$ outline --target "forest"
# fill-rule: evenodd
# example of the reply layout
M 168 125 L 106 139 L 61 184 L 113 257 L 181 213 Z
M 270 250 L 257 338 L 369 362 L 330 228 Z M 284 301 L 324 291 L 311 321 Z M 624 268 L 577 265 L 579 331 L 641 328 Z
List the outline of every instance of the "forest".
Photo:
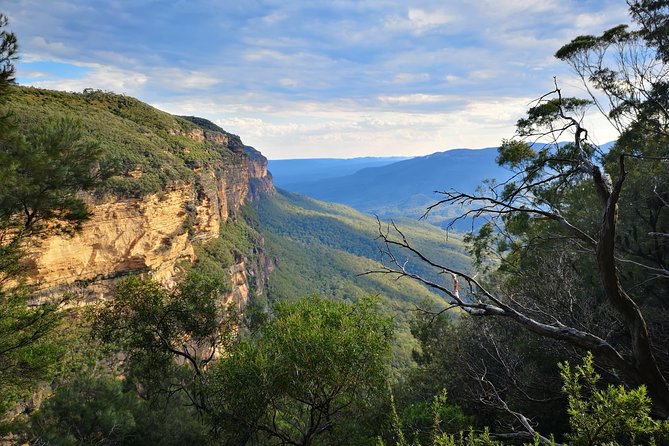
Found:
M 196 243 L 196 262 L 184 266 L 180 282 L 169 289 L 142 273 L 119 278 L 111 298 L 82 303 L 69 293 L 38 294 L 28 281 L 31 247 L 50 236 L 76 234 L 92 215 L 86 196 L 141 198 L 189 180 L 204 166 L 241 156 L 205 140 L 198 142 L 169 130 L 176 127 L 186 134 L 211 123 L 161 113 L 137 100 L 108 92 L 48 93 L 14 84 L 20 37 L 9 31 L 8 17 L 0 14 L 0 440 L 4 444 L 57 445 L 443 445 L 612 445 L 669 444 L 669 0 L 629 0 L 630 25 L 620 25 L 596 35 L 577 36 L 558 50 L 554 56 L 570 66 L 582 83 L 583 97 L 567 97 L 558 78 L 551 91 L 540 93 L 517 124 L 515 136 L 500 143 L 496 162 L 512 174 L 506 182 L 485 182 L 476 192 L 445 189 L 424 214 L 460 208 L 460 219 L 477 219 L 476 231 L 441 239 L 424 223 L 378 220 L 340 206 L 281 191 L 244 204 L 237 218 L 221 224 L 219 237 Z M 251 299 L 243 308 L 233 302 L 223 305 L 218 297 L 231 290 L 229 268 L 239 263 L 262 263 L 265 257 L 276 258 L 266 288 L 255 275 L 249 283 Z M 601 113 L 618 132 L 616 144 L 603 149 L 592 142 L 586 109 Z M 136 178 L 128 173 L 139 166 L 148 174 Z

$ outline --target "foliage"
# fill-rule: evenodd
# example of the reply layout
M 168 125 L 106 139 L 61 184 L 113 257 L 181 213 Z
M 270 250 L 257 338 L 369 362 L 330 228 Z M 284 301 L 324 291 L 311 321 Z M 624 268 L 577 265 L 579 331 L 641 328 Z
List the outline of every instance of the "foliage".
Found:
M 15 67 L 14 62 L 18 57 L 18 45 L 16 36 L 11 32 L 6 29 L 9 22 L 8 17 L 4 14 L 0 12 L 0 99 L 3 103 L 6 99 L 7 90 L 10 84 L 14 82 Z
M 190 136 L 196 130 L 201 128 L 187 120 L 158 110 L 136 99 L 122 95 L 96 90 L 86 90 L 81 93 L 70 93 L 25 87 L 12 86 L 8 104 L 21 131 L 28 134 L 52 121 L 57 121 L 68 115 L 77 115 L 85 134 L 94 135 L 99 144 L 100 152 L 99 170 L 103 177 L 96 190 L 99 195 L 110 193 L 122 196 L 139 197 L 158 192 L 177 183 L 195 180 L 192 168 L 206 165 L 219 165 L 226 160 L 241 156 L 232 152 L 227 146 L 207 140 L 199 140 Z
M 63 118 L 31 133 L 27 141 L 5 147 L 0 154 L 1 177 L 5 180 L 0 193 L 0 223 L 4 232 L 13 231 L 18 236 L 22 236 L 27 231 L 38 231 L 44 228 L 43 221 L 51 221 L 49 232 L 76 230 L 81 223 L 89 217 L 85 204 L 76 194 L 79 191 L 93 188 L 96 183 L 96 171 L 99 154 L 98 144 L 85 140 L 80 124 L 69 118 Z
M 613 445 L 624 444 L 654 444 L 659 440 L 669 440 L 669 421 L 657 421 L 650 418 L 651 402 L 644 385 L 629 391 L 622 385 L 617 386 L 609 385 L 603 389 L 598 388 L 601 378 L 595 371 L 592 354 L 588 354 L 583 360 L 583 365 L 578 365 L 572 369 L 568 362 L 560 365 L 562 379 L 564 384 L 562 390 L 568 397 L 568 413 L 570 417 L 571 432 L 567 437 L 571 445 L 577 446 L 582 445 L 607 444 Z
M 184 391 L 197 407 L 205 407 L 205 395 L 201 392 L 200 381 L 206 365 L 211 362 L 216 352 L 228 345 L 234 332 L 236 314 L 218 303 L 221 281 L 214 277 L 196 273 L 188 276 L 175 290 L 170 292 L 151 280 L 131 277 L 120 283 L 115 290 L 114 299 L 103 303 L 95 311 L 93 317 L 92 334 L 103 342 L 114 346 L 125 354 L 128 379 L 142 393 L 149 397 L 155 393 Z
M 418 306 L 435 306 L 443 303 L 442 297 L 411 281 L 373 275 L 360 275 L 368 271 L 378 269 L 379 247 L 375 241 L 379 225 L 377 220 L 343 205 L 322 202 L 297 194 L 280 191 L 276 195 L 262 197 L 257 204 L 260 227 L 265 236 L 265 249 L 269 257 L 277 260 L 276 268 L 272 271 L 269 282 L 268 297 L 270 301 L 292 300 L 314 293 L 330 298 L 354 302 L 372 293 L 378 293 L 382 303 L 382 311 L 396 318 L 398 329 L 393 367 L 398 370 L 412 367 L 411 349 L 417 344 L 409 332 L 409 314 Z M 448 234 L 439 228 L 416 221 L 404 220 L 397 223 L 403 228 L 413 227 L 412 236 L 421 247 L 432 253 L 445 253 L 453 266 L 469 269 L 470 263 L 465 253 L 463 244 L 458 234 Z
M 137 397 L 136 393 L 124 389 L 123 382 L 108 376 L 81 376 L 59 388 L 56 392 L 31 418 L 30 439 L 31 444 L 74 445 L 156 445 L 207 444 L 206 429 L 198 421 L 192 409 L 175 397 L 170 400 L 150 403 Z
M 419 446 L 423 444 L 431 444 L 435 446 L 497 446 L 503 444 L 491 439 L 487 427 L 482 433 L 477 433 L 471 428 L 466 436 L 459 423 L 463 420 L 458 420 L 457 424 L 449 424 L 447 431 L 444 431 L 444 415 L 456 413 L 458 417 L 462 417 L 457 406 L 450 405 L 447 400 L 447 392 L 445 388 L 441 393 L 434 396 L 429 408 L 432 423 L 428 438 L 419 439 L 414 431 L 411 442 L 407 438 L 403 421 L 398 414 L 394 399 L 391 395 L 391 414 L 390 414 L 395 446 Z M 379 437 L 377 441 L 377 446 L 385 446 L 386 442 Z M 454 428 L 458 429 L 455 434 L 449 434 Z
M 85 138 L 79 123 L 68 117 L 44 123 L 23 135 L 12 106 L 15 88 L 12 84 L 17 47 L 16 36 L 6 30 L 7 17 L 0 13 L 0 190 L 0 419 L 20 399 L 28 397 L 42 381 L 53 376 L 63 351 L 62 339 L 56 330 L 65 315 L 60 306 L 65 297 L 54 297 L 45 303 L 34 299 L 29 288 L 23 284 L 25 247 L 30 243 L 38 243 L 40 236 L 56 233 L 72 233 L 90 216 L 85 205 L 78 195 L 80 191 L 94 187 L 97 178 L 96 170 L 99 153 L 96 143 Z
M 227 442 L 244 442 L 251 438 L 267 438 L 286 443 L 305 445 L 316 444 L 316 439 L 327 433 L 335 434 L 345 412 L 363 410 L 384 387 L 392 328 L 390 320 L 379 315 L 372 300 L 365 300 L 352 304 L 311 297 L 294 303 L 280 302 L 275 309 L 275 317 L 250 338 L 242 341 L 212 368 L 209 384 L 210 421 Z
M 275 196 L 262 198 L 258 205 L 258 214 L 261 227 L 267 235 L 269 253 L 279 258 L 279 267 L 272 275 L 273 289 L 276 299 L 285 299 L 314 292 L 327 296 L 353 300 L 363 296 L 371 289 L 377 290 L 392 298 L 394 306 L 404 307 L 408 301 L 419 305 L 424 299 L 439 302 L 439 298 L 408 282 L 385 280 L 372 276 L 358 276 L 371 268 L 379 256 L 379 249 L 375 241 L 379 223 L 373 218 L 342 205 L 320 202 L 301 195 L 281 192 Z M 418 243 L 432 252 L 447 252 L 455 266 L 469 268 L 460 237 L 456 234 L 446 237 L 442 230 L 415 222 L 402 221 L 402 225 L 413 225 Z
M 603 389 L 599 387 L 601 378 L 595 371 L 592 354 L 588 353 L 583 359 L 583 365 L 577 365 L 573 370 L 568 362 L 561 363 L 562 392 L 568 397 L 568 410 L 571 432 L 566 435 L 570 445 L 593 445 L 654 444 L 669 440 L 669 420 L 657 421 L 650 417 L 651 405 L 644 386 L 629 391 L 623 386 L 609 385 Z M 415 436 L 410 442 L 404 430 L 403 421 L 398 414 L 394 399 L 391 400 L 391 421 L 396 446 L 402 446 L 428 444 L 443 446 L 468 445 L 500 445 L 505 443 L 496 439 L 505 437 L 490 434 L 488 428 L 478 432 L 471 428 L 466 436 L 461 429 L 459 435 L 442 431 L 443 409 L 447 407 L 446 390 L 434 397 L 431 407 L 434 423 L 430 438 L 418 440 Z M 543 437 L 535 433 L 532 444 L 555 444 L 554 440 Z M 513 441 L 524 439 L 522 435 L 510 435 L 506 437 Z M 382 445 L 386 443 L 380 439 L 378 444 Z
M 491 273 L 482 277 L 449 265 L 442 255 L 432 255 L 410 240 L 401 229 L 379 232 L 387 259 L 382 273 L 412 278 L 447 296 L 448 304 L 442 308 L 458 308 L 475 318 L 486 315 L 507 321 L 508 328 L 489 331 L 491 353 L 477 360 L 481 368 L 472 373 L 488 396 L 484 400 L 513 416 L 528 434 L 534 431 L 527 417 L 512 409 L 517 403 L 503 380 L 490 378 L 499 364 L 511 371 L 518 362 L 540 377 L 548 371 L 530 355 L 536 342 L 546 345 L 550 364 L 591 351 L 611 383 L 635 385 L 643 382 L 652 398 L 655 416 L 669 416 L 669 357 L 665 349 L 657 347 L 667 343 L 665 299 L 668 289 L 669 180 L 668 171 L 669 112 L 666 42 L 667 2 L 650 0 L 629 3 L 639 31 L 621 25 L 596 36 L 580 36 L 557 52 L 556 56 L 570 64 L 582 81 L 589 98 L 565 97 L 556 80 L 554 89 L 538 98 L 517 125 L 517 139 L 502 141 L 497 162 L 511 169 L 513 176 L 503 184 L 488 183 L 474 194 L 467 191 L 445 191 L 436 206 L 462 205 L 464 217 L 484 217 L 487 223 L 467 238 L 480 266 L 493 266 Z M 593 103 L 621 134 L 611 150 L 594 145 L 583 111 Z M 417 273 L 404 262 L 413 255 L 442 278 Z M 531 335 L 503 336 L 514 327 L 526 329 Z M 477 321 L 483 333 L 488 324 Z
M 30 396 L 40 382 L 52 376 L 57 369 L 57 364 L 62 356 L 64 347 L 62 339 L 53 335 L 64 317 L 57 304 L 41 305 L 30 308 L 26 303 L 31 297 L 26 287 L 19 287 L 9 290 L 0 290 L 0 416 L 4 415 L 17 402 Z

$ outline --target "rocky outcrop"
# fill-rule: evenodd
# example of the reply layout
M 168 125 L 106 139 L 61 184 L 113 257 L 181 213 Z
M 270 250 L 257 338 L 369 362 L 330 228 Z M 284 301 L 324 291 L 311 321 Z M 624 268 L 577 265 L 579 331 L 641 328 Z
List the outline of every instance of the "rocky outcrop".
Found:
M 172 285 L 177 275 L 178 263 L 182 260 L 190 262 L 194 259 L 194 251 L 186 224 L 188 217 L 187 206 L 192 200 L 191 186 L 187 185 L 181 188 L 139 199 L 130 199 L 88 204 L 93 211 L 93 217 L 85 223 L 81 231 L 71 237 L 64 236 L 50 237 L 33 248 L 31 280 L 43 291 L 78 282 L 104 280 L 131 272 L 150 271 L 152 276 L 166 285 Z
M 61 236 L 48 238 L 31 248 L 31 282 L 44 292 L 83 283 L 87 284 L 89 298 L 96 298 L 108 293 L 110 284 L 121 275 L 144 272 L 168 287 L 172 287 L 178 281 L 185 266 L 195 260 L 194 243 L 218 237 L 221 224 L 230 219 L 237 219 L 244 200 L 256 198 L 260 191 L 273 192 L 271 177 L 267 171 L 267 161 L 257 150 L 248 151 L 237 136 L 206 129 L 196 129 L 186 135 L 197 141 L 206 140 L 228 149 L 218 162 L 194 168 L 194 182 L 174 186 L 168 190 L 141 198 L 108 198 L 104 200 L 87 199 L 94 216 L 83 225 L 83 229 L 72 237 Z M 227 298 L 243 304 L 249 298 L 249 278 L 256 274 L 257 267 L 249 273 L 249 263 L 241 257 L 230 269 L 230 278 L 234 288 Z
M 267 168 L 267 159 L 256 149 L 250 146 L 245 146 L 245 150 L 248 158 L 248 166 L 250 178 L 250 188 L 249 193 L 252 199 L 257 199 L 261 193 L 270 194 L 274 193 L 275 191 L 272 181 L 272 177 Z

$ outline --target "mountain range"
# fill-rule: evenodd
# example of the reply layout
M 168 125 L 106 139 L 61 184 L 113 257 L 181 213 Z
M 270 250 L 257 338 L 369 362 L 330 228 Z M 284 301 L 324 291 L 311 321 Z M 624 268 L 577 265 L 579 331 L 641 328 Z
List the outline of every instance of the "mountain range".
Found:
M 362 169 L 370 167 L 378 167 L 408 159 L 411 157 L 359 157 L 346 159 L 330 158 L 294 159 L 268 160 L 268 167 L 275 177 L 275 185 L 291 190 L 293 183 L 299 183 L 322 180 L 328 178 L 332 178 L 344 176 L 352 174 Z
M 331 161 L 315 160 L 313 164 L 307 160 L 295 160 L 287 161 L 274 171 L 276 161 L 270 161 L 269 166 L 276 184 L 288 190 L 304 194 L 323 201 L 345 204 L 365 213 L 377 215 L 381 218 L 421 218 L 428 206 L 439 200 L 440 196 L 435 191 L 455 190 L 473 193 L 487 178 L 500 181 L 509 177 L 510 173 L 496 163 L 497 149 L 492 148 L 478 149 L 455 149 L 403 160 L 389 158 L 375 160 L 376 165 L 361 168 L 352 173 L 333 177 L 329 174 L 345 171 L 341 166 L 346 164 L 350 170 L 362 164 L 361 159 Z M 451 207 L 442 207 L 432 211 L 428 222 L 443 227 L 447 227 L 462 210 Z M 331 172 L 315 179 L 314 163 L 318 165 L 322 171 L 331 166 Z M 471 222 L 460 221 L 456 228 L 465 230 L 471 227 Z M 302 181 L 295 181 L 299 176 L 302 171 Z

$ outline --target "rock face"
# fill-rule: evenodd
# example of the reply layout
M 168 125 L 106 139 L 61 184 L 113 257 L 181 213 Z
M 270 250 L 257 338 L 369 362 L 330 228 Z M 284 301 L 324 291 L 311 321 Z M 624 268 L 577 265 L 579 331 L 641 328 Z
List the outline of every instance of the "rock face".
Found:
M 252 199 L 257 199 L 260 193 L 274 193 L 275 190 L 272 182 L 272 178 L 267 168 L 267 159 L 259 151 L 254 148 L 249 146 L 245 146 L 245 150 L 248 158 L 248 167 L 250 179 L 250 188 L 249 193 Z
M 195 168 L 195 179 L 192 183 L 177 185 L 168 190 L 141 198 L 108 199 L 101 201 L 89 200 L 89 206 L 93 213 L 92 218 L 83 225 L 83 230 L 71 237 L 50 237 L 31 249 L 32 274 L 30 280 L 41 290 L 45 292 L 86 282 L 89 298 L 95 299 L 107 294 L 114 279 L 127 274 L 144 272 L 168 287 L 174 286 L 183 271 L 183 267 L 195 260 L 194 243 L 218 237 L 221 224 L 230 219 L 236 220 L 245 199 L 253 199 L 262 191 L 270 193 L 274 190 L 267 169 L 267 160 L 257 151 L 247 152 L 238 137 L 213 131 L 196 130 L 187 135 L 194 140 L 205 139 L 232 149 L 232 155 L 228 154 L 215 164 Z M 243 305 L 249 297 L 249 277 L 262 268 L 252 268 L 242 257 L 228 271 L 234 288 L 226 300 L 233 300 Z
M 139 271 L 151 271 L 154 277 L 169 286 L 174 278 L 176 265 L 179 260 L 193 261 L 194 257 L 193 247 L 185 225 L 187 216 L 186 205 L 192 201 L 192 187 L 188 186 L 158 195 L 153 195 L 140 199 L 126 199 L 90 205 L 93 210 L 93 217 L 84 224 L 82 231 L 71 237 L 49 237 L 34 249 L 32 278 L 40 289 L 50 289 L 80 281 L 92 281 L 112 278 L 125 273 Z

